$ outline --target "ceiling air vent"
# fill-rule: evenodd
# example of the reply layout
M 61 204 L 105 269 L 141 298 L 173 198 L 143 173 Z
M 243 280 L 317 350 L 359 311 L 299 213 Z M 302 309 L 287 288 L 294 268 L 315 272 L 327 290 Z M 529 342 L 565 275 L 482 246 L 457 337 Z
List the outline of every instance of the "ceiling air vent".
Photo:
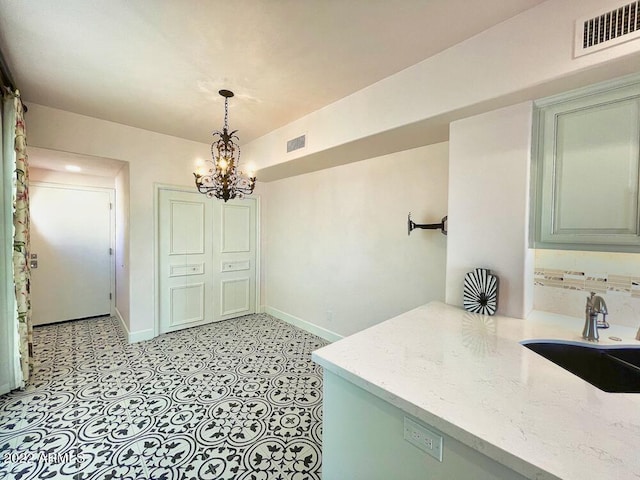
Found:
M 576 20 L 575 36 L 575 57 L 584 55 L 610 47 L 640 37 L 640 0 L 622 5 L 618 8 L 601 13 L 597 15 Z
M 296 150 L 304 148 L 306 144 L 306 135 L 302 135 L 300 136 L 295 138 L 288 141 L 287 144 L 287 153 L 289 153 Z

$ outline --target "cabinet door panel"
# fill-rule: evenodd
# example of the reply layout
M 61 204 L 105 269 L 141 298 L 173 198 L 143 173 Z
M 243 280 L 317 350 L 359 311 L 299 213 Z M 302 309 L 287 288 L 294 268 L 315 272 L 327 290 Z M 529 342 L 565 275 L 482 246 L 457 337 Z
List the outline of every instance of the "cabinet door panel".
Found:
M 640 76 L 592 87 L 536 102 L 538 116 L 534 157 L 535 198 L 534 215 L 535 237 L 533 243 L 534 248 L 546 248 L 615 251 L 640 251 Z
M 638 184 L 637 180 L 638 164 L 638 101 L 633 99 L 560 114 L 556 118 L 556 156 L 554 168 L 554 181 L 553 234 L 638 234 Z

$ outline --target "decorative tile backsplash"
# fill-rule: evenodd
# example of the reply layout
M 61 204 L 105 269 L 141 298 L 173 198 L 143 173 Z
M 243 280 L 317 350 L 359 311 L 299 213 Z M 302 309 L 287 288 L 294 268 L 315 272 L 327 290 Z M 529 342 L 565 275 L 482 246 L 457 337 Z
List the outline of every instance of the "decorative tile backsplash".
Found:
M 534 275 L 534 285 L 539 286 L 551 287 L 600 293 L 603 294 L 610 293 L 640 298 L 640 277 L 575 271 L 541 268 L 536 267 Z
M 637 329 L 640 324 L 640 254 L 603 252 L 536 250 L 535 255 L 534 284 L 534 309 L 576 317 L 583 317 L 586 298 L 591 291 L 603 296 L 607 304 L 609 313 L 608 319 L 612 324 L 625 325 Z

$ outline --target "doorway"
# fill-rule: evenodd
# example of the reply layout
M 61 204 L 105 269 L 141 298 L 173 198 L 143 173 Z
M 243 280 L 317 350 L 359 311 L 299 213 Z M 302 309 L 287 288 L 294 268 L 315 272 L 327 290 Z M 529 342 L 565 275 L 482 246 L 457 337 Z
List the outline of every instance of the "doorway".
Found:
M 39 183 L 33 183 L 30 188 L 31 234 L 31 270 L 32 316 L 34 326 L 76 319 L 111 314 L 113 310 L 113 286 L 114 190 L 105 188 Z

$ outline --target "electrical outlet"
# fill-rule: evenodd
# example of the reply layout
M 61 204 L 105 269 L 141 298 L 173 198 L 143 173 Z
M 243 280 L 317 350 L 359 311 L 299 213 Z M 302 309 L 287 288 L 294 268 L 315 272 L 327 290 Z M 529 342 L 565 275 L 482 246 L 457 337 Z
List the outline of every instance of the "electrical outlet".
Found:
M 333 321 L 334 315 L 333 311 L 331 310 L 327 310 L 326 315 L 326 319 L 328 323 L 331 323 Z
M 443 440 L 442 436 L 406 417 L 404 419 L 404 439 L 418 448 L 424 451 L 442 463 L 442 458 Z

